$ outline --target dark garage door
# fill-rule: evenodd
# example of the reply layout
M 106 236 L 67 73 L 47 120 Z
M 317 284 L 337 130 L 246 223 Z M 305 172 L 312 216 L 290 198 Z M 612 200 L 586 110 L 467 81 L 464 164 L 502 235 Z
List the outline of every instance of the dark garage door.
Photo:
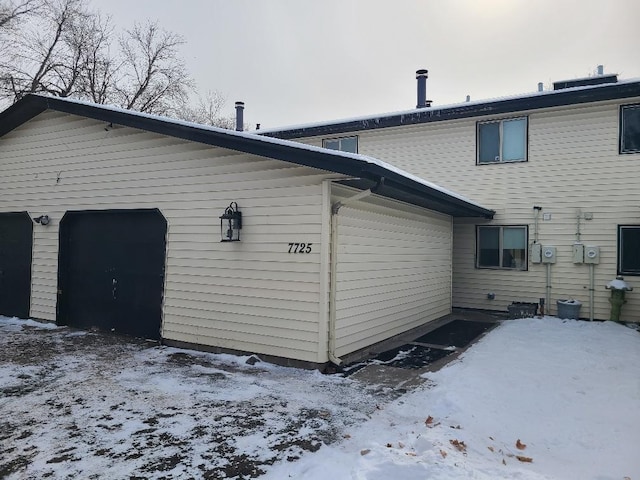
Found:
M 0 213 L 0 315 L 24 318 L 29 317 L 31 282 L 31 271 L 33 236 L 33 223 L 26 211 L 19 213 Z
M 61 221 L 60 232 L 59 288 L 58 297 L 58 323 L 83 328 L 96 328 L 142 337 L 156 339 L 160 338 L 167 224 L 165 219 L 159 211 L 155 210 L 122 210 L 67 212 Z

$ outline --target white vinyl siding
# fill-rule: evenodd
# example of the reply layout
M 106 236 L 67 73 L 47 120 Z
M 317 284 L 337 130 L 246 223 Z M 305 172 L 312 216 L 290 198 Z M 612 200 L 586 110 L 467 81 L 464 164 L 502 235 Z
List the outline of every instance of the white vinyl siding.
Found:
M 572 248 L 576 238 L 576 217 L 579 211 L 593 214 L 593 220 L 580 220 L 581 243 L 601 247 L 601 263 L 595 266 L 595 318 L 609 319 L 609 292 L 603 286 L 617 274 L 617 241 L 618 225 L 637 224 L 639 217 L 640 193 L 636 179 L 640 178 L 640 163 L 635 155 L 619 155 L 619 120 L 620 104 L 638 104 L 639 98 L 523 112 L 528 118 L 528 162 L 476 165 L 476 123 L 487 119 L 482 117 L 354 132 L 359 137 L 359 152 L 383 160 L 465 196 L 497 212 L 493 221 L 473 219 L 454 219 L 453 305 L 459 307 L 505 310 L 512 301 L 536 301 L 545 296 L 545 266 L 529 263 L 528 271 L 486 270 L 475 268 L 475 225 L 528 225 L 530 243 L 534 237 L 534 205 L 543 207 L 542 213 L 551 213 L 551 220 L 539 222 L 539 243 L 557 247 L 557 263 L 551 267 L 552 304 L 550 312 L 555 313 L 557 299 L 575 298 L 583 303 L 581 315 L 588 316 L 589 267 L 572 262 Z M 623 318 L 640 322 L 640 294 L 636 295 L 635 290 L 627 295 L 628 303 L 622 308 Z M 300 139 L 306 143 L 318 144 L 321 138 Z M 495 300 L 486 299 L 489 292 L 496 292 Z M 634 286 L 635 277 L 628 277 L 630 283 Z
M 320 255 L 323 210 L 322 180 L 337 176 L 319 170 L 118 126 L 105 131 L 105 123 L 61 113 L 45 112 L 0 139 L 0 212 L 29 210 L 30 216 L 49 215 L 53 222 L 47 227 L 35 225 L 32 284 L 31 317 L 55 320 L 59 221 L 67 210 L 159 208 L 168 221 L 165 297 L 162 335 L 167 339 L 317 362 L 326 361 L 326 325 L 320 323 Z M 242 242 L 221 244 L 219 217 L 231 201 L 236 201 L 243 214 Z M 289 242 L 314 243 L 314 249 L 308 255 L 287 254 Z
M 450 217 L 396 202 L 370 197 L 366 200 L 341 208 L 338 215 L 338 236 L 336 318 L 336 354 L 340 356 L 353 352 L 448 314 L 451 307 L 451 268 L 452 226 Z M 334 201 L 351 196 L 357 192 L 334 188 Z

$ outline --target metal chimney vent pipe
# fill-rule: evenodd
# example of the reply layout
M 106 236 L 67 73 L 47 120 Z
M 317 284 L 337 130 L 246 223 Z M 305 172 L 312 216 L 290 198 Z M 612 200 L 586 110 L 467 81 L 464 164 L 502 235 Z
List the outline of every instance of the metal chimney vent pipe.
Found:
M 544 87 L 543 82 L 539 82 L 538 85 L 538 92 L 542 92 L 544 89 Z
M 426 83 L 428 76 L 428 70 L 424 69 L 416 70 L 417 88 L 417 103 L 416 108 L 422 108 L 429 107 L 431 102 L 426 100 Z
M 597 74 L 600 76 L 604 75 L 604 66 L 602 65 L 598 65 L 597 68 Z
M 244 102 L 238 101 L 236 103 L 235 101 L 236 117 L 236 131 L 243 131 L 244 127 L 244 121 L 243 117 L 244 107 Z

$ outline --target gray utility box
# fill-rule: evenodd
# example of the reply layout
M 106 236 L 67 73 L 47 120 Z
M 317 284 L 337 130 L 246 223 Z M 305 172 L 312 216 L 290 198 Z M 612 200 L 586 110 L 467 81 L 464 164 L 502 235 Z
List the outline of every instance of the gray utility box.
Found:
M 557 300 L 557 317 L 564 319 L 579 319 L 580 310 L 581 306 L 581 302 L 574 300 Z

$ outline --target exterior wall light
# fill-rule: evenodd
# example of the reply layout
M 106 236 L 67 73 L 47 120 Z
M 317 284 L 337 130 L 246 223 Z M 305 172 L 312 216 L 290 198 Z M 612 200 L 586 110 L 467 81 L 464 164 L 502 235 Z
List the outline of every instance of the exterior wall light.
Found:
M 48 225 L 50 223 L 50 219 L 48 215 L 41 215 L 38 217 L 33 218 L 33 221 L 44 226 Z
M 221 242 L 225 242 L 240 241 L 240 231 L 242 227 L 242 213 L 238 209 L 237 202 L 231 202 L 229 206 L 225 209 L 224 214 L 220 216 L 221 238 Z

